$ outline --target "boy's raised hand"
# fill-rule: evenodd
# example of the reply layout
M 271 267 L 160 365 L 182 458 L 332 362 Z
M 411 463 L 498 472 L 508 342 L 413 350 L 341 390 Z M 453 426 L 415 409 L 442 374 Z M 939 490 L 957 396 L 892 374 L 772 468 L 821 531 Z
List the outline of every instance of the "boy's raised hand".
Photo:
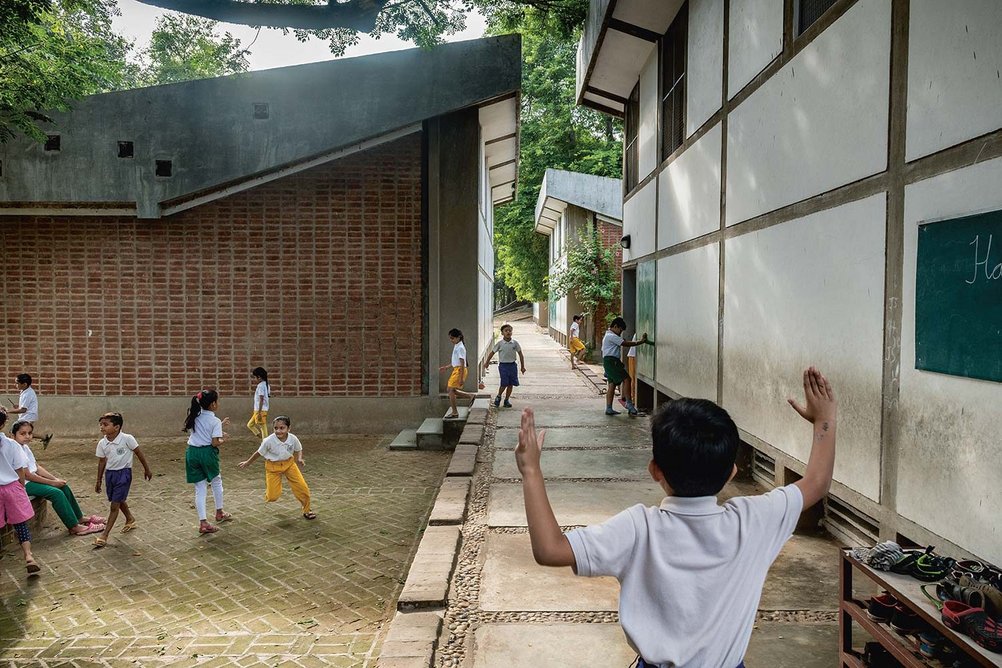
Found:
M 806 407 L 789 398 L 788 402 L 795 411 L 806 420 L 813 423 L 835 420 L 837 413 L 837 403 L 834 392 L 829 382 L 818 369 L 812 366 L 804 371 L 804 390 L 806 402 Z
M 545 430 L 537 433 L 535 426 L 534 413 L 532 409 L 527 407 L 523 410 L 519 432 L 518 445 L 515 450 L 516 462 L 519 471 L 523 476 L 531 472 L 539 472 L 541 452 L 545 436 Z

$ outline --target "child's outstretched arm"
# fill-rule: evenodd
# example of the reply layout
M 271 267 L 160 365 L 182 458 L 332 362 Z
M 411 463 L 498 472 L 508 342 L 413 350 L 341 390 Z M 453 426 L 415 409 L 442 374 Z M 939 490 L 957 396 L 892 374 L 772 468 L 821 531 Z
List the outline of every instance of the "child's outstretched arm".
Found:
M 625 341 L 622 343 L 622 347 L 633 347 L 637 346 L 642 345 L 648 342 L 648 336 L 645 332 L 640 339 L 632 341 Z
M 494 355 L 494 349 L 490 350 L 488 355 L 484 362 L 484 367 L 485 371 L 489 369 L 490 362 Z
M 148 481 L 152 479 L 153 475 L 143 452 L 139 446 L 134 449 L 134 453 L 139 460 L 143 466 L 144 470 L 144 479 Z
M 518 350 L 518 355 L 520 362 L 520 371 L 523 375 L 526 373 L 525 362 L 523 353 L 521 349 Z
M 559 527 L 546 493 L 544 480 L 540 466 L 541 449 L 545 433 L 536 433 L 533 410 L 527 407 L 523 412 L 519 434 L 519 443 L 515 450 L 517 466 L 522 476 L 525 509 L 534 559 L 541 565 L 554 566 L 575 566 L 575 559 L 570 543 Z
M 238 464 L 238 467 L 242 469 L 245 468 L 255 461 L 259 456 L 259 452 L 255 451 L 250 458 Z
M 814 424 L 814 432 L 810 457 L 803 478 L 795 483 L 799 488 L 803 497 L 803 509 L 809 508 L 826 496 L 832 481 L 835 456 L 836 434 L 837 402 L 829 381 L 813 366 L 804 371 L 804 387 L 806 406 L 802 406 L 792 399 L 787 399 L 793 409 L 805 419 Z
M 100 494 L 105 471 L 107 460 L 108 459 L 104 457 L 100 457 L 98 461 L 97 482 L 96 480 L 95 492 Z

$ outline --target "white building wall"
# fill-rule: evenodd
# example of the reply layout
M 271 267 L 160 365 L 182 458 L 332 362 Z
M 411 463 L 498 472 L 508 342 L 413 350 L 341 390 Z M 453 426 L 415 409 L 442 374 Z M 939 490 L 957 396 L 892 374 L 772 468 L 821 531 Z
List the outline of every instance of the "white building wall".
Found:
M 729 13 L 728 52 L 728 99 L 732 98 L 783 51 L 783 32 L 784 0 L 741 0 L 730 4 Z
M 881 395 L 883 349 L 885 196 L 878 195 L 726 241 L 723 359 L 723 404 L 742 429 L 806 463 L 812 443 L 810 426 L 787 405 L 787 397 L 803 398 L 802 369 L 814 364 L 828 375 L 841 400 L 835 479 L 874 500 L 879 499 Z
M 494 210 L 490 195 L 489 174 L 484 147 L 481 139 L 480 162 L 478 222 L 478 334 L 478 345 L 477 359 L 482 360 L 493 345 L 494 273 L 493 225 Z M 478 367 L 478 376 L 482 373 Z
M 1002 524 L 998 520 L 998 510 L 1002 505 L 1002 460 L 999 456 L 999 418 L 1002 413 L 1002 384 L 915 369 L 915 297 L 918 224 L 1002 208 L 1002 158 L 912 184 L 905 189 L 905 226 L 901 341 L 900 402 L 896 427 L 898 458 L 897 512 L 983 557 L 1002 559 Z
M 623 215 L 624 219 L 623 224 L 624 235 L 631 235 L 631 248 L 623 250 L 623 262 L 655 252 L 655 248 L 657 179 L 653 179 L 624 203 Z
M 638 157 L 639 167 L 639 181 L 645 178 L 659 165 L 658 127 L 657 122 L 659 101 L 658 96 L 659 72 L 658 48 L 653 48 L 640 76 L 640 124 L 638 131 L 639 153 Z
M 686 98 L 686 137 L 698 130 L 722 105 L 723 67 L 724 0 L 690 0 L 687 47 Z
M 1002 3 L 997 0 L 967 0 L 947 3 L 940 0 L 912 0 L 910 7 L 908 101 L 906 159 L 912 160 L 998 129 L 1002 124 L 1002 80 L 999 73 L 1002 69 Z
M 719 124 L 709 131 L 668 166 L 659 176 L 657 223 L 657 239 L 659 250 L 718 230 L 720 226 L 721 148 L 722 132 Z
M 886 169 L 887 151 L 891 3 L 884 0 L 861 0 L 729 115 L 728 133 L 727 204 L 727 225 L 731 225 L 849 183 Z
M 684 396 L 717 400 L 717 376 L 718 284 L 719 251 L 717 244 L 712 244 L 657 260 L 656 363 L 656 377 L 658 382 Z

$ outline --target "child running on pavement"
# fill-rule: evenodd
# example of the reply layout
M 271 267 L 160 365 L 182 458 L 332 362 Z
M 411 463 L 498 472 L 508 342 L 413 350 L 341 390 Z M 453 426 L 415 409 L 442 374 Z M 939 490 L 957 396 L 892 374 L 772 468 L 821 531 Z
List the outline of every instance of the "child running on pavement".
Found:
M 216 510 L 215 515 L 216 522 L 231 521 L 232 515 L 223 510 L 223 488 L 219 463 L 219 447 L 229 435 L 223 432 L 223 427 L 229 424 L 229 418 L 219 419 L 215 414 L 219 406 L 219 396 L 215 390 L 202 390 L 192 397 L 184 425 L 184 430 L 190 432 L 185 457 L 186 479 L 188 483 L 193 483 L 195 488 L 195 504 L 199 519 L 199 534 L 210 534 L 218 531 L 218 527 L 208 522 L 206 509 L 207 487 L 211 485 Z
M 256 367 L 252 372 L 253 378 L 258 381 L 254 396 L 253 413 L 246 426 L 255 436 L 263 439 L 268 436 L 268 428 L 267 417 L 269 408 L 270 388 L 268 381 L 268 373 L 263 367 Z
M 605 415 L 616 415 L 621 413 L 613 409 L 613 404 L 616 386 L 622 386 L 621 390 L 626 408 L 630 416 L 637 416 L 639 412 L 632 401 L 632 381 L 621 358 L 621 348 L 638 346 L 647 342 L 647 333 L 643 334 L 639 341 L 625 341 L 621 335 L 626 328 L 626 323 L 624 319 L 616 316 L 605 334 L 602 345 L 603 365 L 607 381 L 606 404 Z
M 577 369 L 577 363 L 582 361 L 587 351 L 586 347 L 580 339 L 580 328 L 583 323 L 584 319 L 583 315 L 578 314 L 573 316 L 569 332 L 568 347 L 570 354 L 571 370 Z
M 505 393 L 504 400 L 504 407 L 511 408 L 510 398 L 514 387 L 519 385 L 518 374 L 520 365 L 522 374 L 526 373 L 523 352 L 518 342 L 512 338 L 513 328 L 511 324 L 504 324 L 501 328 L 502 339 L 496 343 L 486 358 L 484 365 L 485 372 L 489 367 L 490 361 L 498 352 L 500 384 L 497 395 L 493 403 L 496 408 L 501 404 L 503 391 Z M 520 364 L 515 364 L 517 359 Z
M 22 446 L 27 466 L 25 477 L 25 491 L 30 496 L 43 498 L 49 501 L 52 507 L 71 535 L 84 535 L 102 532 L 105 527 L 105 518 L 96 515 L 84 516 L 67 481 L 59 478 L 38 464 L 30 447 L 33 436 L 33 425 L 29 422 L 22 420 L 12 424 L 11 431 L 12 438 Z
M 619 616 L 629 644 L 639 654 L 637 668 L 664 666 L 711 668 L 742 667 L 767 571 L 794 530 L 801 512 L 826 496 L 831 483 L 835 456 L 837 403 L 830 383 L 813 366 L 803 373 L 806 407 L 789 398 L 791 407 L 813 426 L 812 449 L 803 479 L 761 495 L 732 498 L 720 506 L 715 497 L 735 474 L 739 439 L 737 428 L 727 412 L 709 400 L 683 398 L 665 404 L 652 419 L 653 456 L 647 470 L 667 495 L 658 507 L 632 506 L 601 524 L 562 533 L 547 497 L 539 460 L 545 432 L 537 434 L 532 409 L 524 410 L 515 456 L 523 483 L 524 501 L 533 555 L 541 565 L 570 566 L 578 576 L 615 576 L 621 584 Z
M 244 469 L 256 460 L 259 456 L 265 458 L 266 485 L 265 502 L 274 502 L 282 495 L 282 475 L 288 479 L 293 494 L 302 506 L 303 517 L 308 520 L 316 519 L 317 515 L 310 509 L 310 490 L 302 475 L 299 467 L 305 467 L 302 444 L 296 436 L 290 432 L 291 420 L 288 416 L 277 416 L 273 423 L 274 433 L 264 439 L 256 452 L 248 459 L 239 464 L 239 468 Z
M 120 512 L 124 514 L 126 522 L 122 529 L 122 533 L 127 533 L 137 528 L 137 523 L 128 505 L 127 500 L 132 481 L 132 471 L 133 455 L 137 456 L 144 468 L 144 479 L 148 481 L 152 479 L 153 475 L 147 461 L 136 440 L 132 435 L 122 432 L 124 420 L 121 414 L 116 412 L 109 412 L 99 417 L 99 426 L 102 436 L 96 448 L 96 455 L 99 459 L 95 493 L 101 493 L 102 479 L 105 485 L 107 497 L 111 505 L 109 515 L 102 534 L 93 540 L 95 548 L 101 548 L 106 545 L 111 531 Z
M 40 572 L 40 567 L 33 557 L 30 531 L 26 523 L 34 516 L 33 507 L 24 488 L 25 476 L 27 469 L 27 460 L 23 453 L 23 448 L 15 441 L 0 433 L 0 528 L 11 524 L 24 556 L 27 573 L 31 576 Z M 0 429 L 6 423 L 7 413 L 0 407 Z
M 451 412 L 447 417 L 451 419 L 459 418 L 457 403 L 457 395 L 473 399 L 477 395 L 462 390 L 468 375 L 467 354 L 462 331 L 454 327 L 448 332 L 449 339 L 453 346 L 451 365 L 440 366 L 440 371 L 451 367 L 451 372 L 447 384 Z

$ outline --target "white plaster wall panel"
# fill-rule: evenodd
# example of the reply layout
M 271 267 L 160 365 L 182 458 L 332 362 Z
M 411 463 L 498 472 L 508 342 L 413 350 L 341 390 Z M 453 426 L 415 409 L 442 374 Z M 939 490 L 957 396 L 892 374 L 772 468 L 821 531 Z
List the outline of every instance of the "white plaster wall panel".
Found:
M 861 0 L 728 116 L 727 222 L 728 226 L 877 173 L 886 169 L 889 79 L 890 3 L 885 0 Z
M 1002 524 L 998 520 L 998 508 L 1002 507 L 1002 461 L 999 457 L 999 418 L 1002 405 L 1002 384 L 929 372 L 915 369 L 915 326 L 916 262 L 918 225 L 922 222 L 1002 209 L 1002 158 L 909 185 L 905 192 L 905 215 L 899 408 L 894 432 L 898 451 L 897 508 L 902 515 L 982 557 L 998 560 L 1002 554 Z
M 723 42 L 724 0 L 690 0 L 686 70 L 686 137 L 690 136 L 704 124 L 722 105 L 723 71 Z
M 656 168 L 659 162 L 658 137 L 658 49 L 653 49 L 641 73 L 640 80 L 640 122 L 638 139 L 639 145 L 639 179 L 642 180 Z
M 784 0 L 741 0 L 730 4 L 729 15 L 728 50 L 728 99 L 733 97 L 782 52 L 783 42 L 783 22 Z
M 1002 80 L 998 77 L 1002 66 L 1002 41 L 999 37 L 999 29 L 1002 24 L 1002 4 L 997 0 L 957 0 L 948 3 L 941 0 L 912 0 L 910 11 L 906 159 L 912 160 L 995 130 L 1002 128 Z
M 717 124 L 695 143 L 688 148 L 659 175 L 658 234 L 657 238 L 659 248 L 665 248 L 712 232 L 720 228 L 720 164 L 722 135 L 721 126 Z
M 841 404 L 835 479 L 870 498 L 878 501 L 880 476 L 881 380 L 882 375 L 885 196 L 878 195 L 726 241 L 723 364 L 723 400 L 739 427 L 805 463 L 810 455 L 811 429 L 787 404 L 787 397 L 803 397 L 802 370 L 814 364 L 830 377 Z
M 623 250 L 623 261 L 626 262 L 654 252 L 655 248 L 656 218 L 656 193 L 657 179 L 652 179 L 644 188 L 637 192 L 628 200 L 624 201 L 623 214 L 623 234 L 631 236 L 631 248 Z
M 712 244 L 658 260 L 657 268 L 656 377 L 659 383 L 684 396 L 716 400 L 717 381 L 718 288 L 719 245 Z

